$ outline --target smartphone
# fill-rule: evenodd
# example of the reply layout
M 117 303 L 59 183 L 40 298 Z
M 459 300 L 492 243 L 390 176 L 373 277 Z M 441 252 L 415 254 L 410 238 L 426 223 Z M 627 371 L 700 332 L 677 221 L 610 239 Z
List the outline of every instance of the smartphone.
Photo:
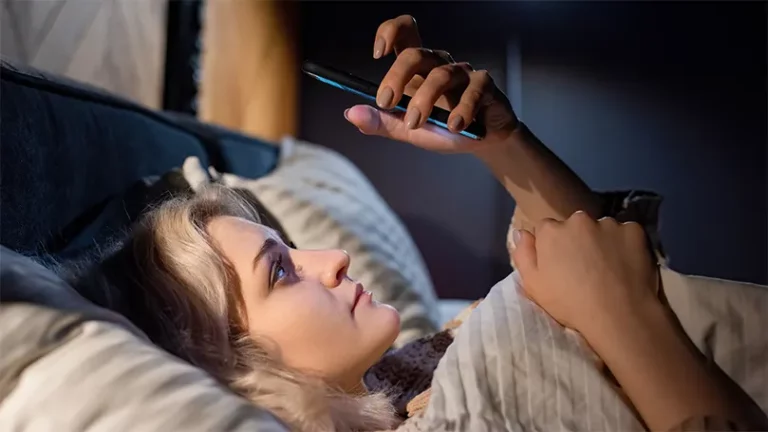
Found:
M 375 103 L 377 92 L 379 85 L 364 79 L 342 71 L 310 61 L 305 61 L 302 68 L 303 72 L 324 83 L 357 95 L 367 99 Z M 434 107 L 427 121 L 427 122 L 448 130 L 447 122 L 450 112 L 438 107 Z M 471 139 L 480 140 L 484 138 L 486 133 L 485 126 L 477 121 L 473 121 L 472 123 L 459 133 Z M 392 110 L 405 112 L 411 99 L 408 95 L 403 95 L 400 101 Z

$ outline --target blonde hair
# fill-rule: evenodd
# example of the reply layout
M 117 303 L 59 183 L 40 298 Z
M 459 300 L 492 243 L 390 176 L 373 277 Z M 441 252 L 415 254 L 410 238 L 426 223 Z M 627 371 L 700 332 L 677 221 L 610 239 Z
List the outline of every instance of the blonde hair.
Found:
M 269 343 L 256 340 L 248 333 L 238 277 L 232 266 L 217 249 L 206 231 L 207 222 L 218 216 L 233 216 L 256 222 L 261 221 L 254 208 L 234 192 L 221 187 L 210 187 L 190 197 L 171 199 L 148 213 L 132 233 L 130 239 L 116 255 L 102 264 L 118 277 L 130 280 L 128 289 L 136 292 L 126 297 L 132 320 L 147 333 L 154 342 L 172 353 L 205 370 L 234 391 L 258 406 L 268 409 L 294 430 L 375 430 L 392 428 L 396 423 L 393 407 L 384 394 L 352 395 L 326 383 L 320 378 L 288 367 L 279 360 Z

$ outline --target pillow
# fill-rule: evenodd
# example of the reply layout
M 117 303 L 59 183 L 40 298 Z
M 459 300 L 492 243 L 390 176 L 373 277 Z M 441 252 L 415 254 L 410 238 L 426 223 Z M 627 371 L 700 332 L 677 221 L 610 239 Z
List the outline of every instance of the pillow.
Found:
M 399 346 L 439 330 L 440 319 L 438 304 L 431 280 L 422 257 L 413 240 L 402 223 L 362 173 L 348 160 L 339 154 L 326 148 L 286 138 L 282 144 L 281 159 L 273 172 L 259 179 L 249 179 L 226 173 L 218 176 L 218 181 L 228 186 L 249 190 L 275 216 L 296 246 L 305 249 L 345 249 L 351 257 L 350 276 L 363 284 L 380 301 L 394 306 L 401 314 L 401 332 L 394 346 Z M 198 163 L 185 163 L 185 175 L 196 188 L 205 182 L 204 170 Z
M 136 289 L 132 284 L 122 285 L 123 279 L 112 280 L 105 276 L 103 265 L 95 266 L 96 262 L 102 264 L 122 247 L 133 225 L 149 210 L 155 208 L 163 202 L 173 197 L 194 195 L 194 191 L 184 174 L 183 167 L 169 171 L 162 176 L 151 176 L 143 179 L 124 192 L 111 197 L 82 215 L 54 237 L 48 249 L 54 253 L 36 257 L 37 261 L 56 272 L 69 283 L 81 295 L 98 306 L 114 311 L 132 319 L 143 316 L 130 301 L 131 293 L 125 291 Z M 287 244 L 292 244 L 275 217 L 247 190 L 233 189 L 258 211 L 264 221 L 278 232 Z M 192 175 L 193 182 L 201 181 Z
M 3 209 L 0 231 L 2 244 L 22 253 L 47 253 L 48 237 L 92 207 L 113 195 L 121 193 L 137 180 L 150 175 L 157 175 L 181 164 L 186 157 L 194 155 L 224 171 L 257 178 L 271 171 L 278 160 L 278 149 L 275 145 L 219 127 L 200 122 L 192 117 L 166 112 L 156 112 L 91 86 L 1 60 L 0 91 L 4 100 L 0 107 L 0 139 L 2 143 L 0 205 Z
M 160 431 L 167 430 L 201 431 L 288 431 L 272 415 L 232 393 L 203 371 L 177 359 L 151 344 L 143 334 L 118 315 L 90 304 L 48 270 L 26 258 L 0 247 L 0 270 L 2 285 L 0 311 L 0 346 L 4 347 L 0 361 L 0 422 L 5 430 L 61 430 L 65 431 L 112 430 Z
M 146 210 L 155 206 L 171 197 L 194 193 L 184 176 L 181 169 L 173 169 L 160 176 L 147 176 L 134 183 L 124 191 L 112 195 L 103 201 L 88 209 L 50 238 L 45 250 L 56 259 L 65 259 L 83 254 L 92 249 L 105 246 L 112 241 L 119 240 L 130 230 L 131 225 L 141 217 Z
M 133 223 L 141 217 L 146 210 L 174 196 L 194 193 L 184 177 L 180 168 L 168 172 L 161 176 L 148 176 L 136 182 L 127 190 L 109 197 L 86 211 L 54 235 L 50 236 L 50 241 L 45 248 L 49 253 L 35 257 L 39 262 L 69 281 L 74 289 L 91 302 L 101 307 L 121 313 L 125 312 L 125 306 L 122 294 L 118 288 L 110 284 L 96 283 L 90 279 L 100 272 L 91 272 L 93 264 L 99 262 L 117 250 L 122 244 Z

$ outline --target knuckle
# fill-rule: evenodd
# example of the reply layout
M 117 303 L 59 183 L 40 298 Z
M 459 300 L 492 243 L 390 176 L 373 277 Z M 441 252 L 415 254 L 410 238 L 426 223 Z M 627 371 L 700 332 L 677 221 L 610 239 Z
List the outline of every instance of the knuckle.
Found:
M 487 70 L 479 70 L 474 72 L 474 74 L 476 74 L 478 81 L 482 83 L 482 84 L 486 84 L 493 83 L 493 79 L 490 74 Z
M 644 227 L 639 223 L 635 221 L 629 221 L 621 224 L 622 230 L 626 232 L 630 236 L 634 238 L 645 238 L 646 234 Z
M 425 54 L 423 50 L 419 48 L 408 47 L 402 51 L 398 58 L 402 58 L 410 62 L 414 63 L 419 62 L 423 59 Z
M 417 23 L 415 17 L 409 14 L 404 14 L 397 17 L 396 20 L 404 24 L 404 25 L 415 26 Z
M 474 72 L 474 69 L 470 63 L 466 62 L 458 62 L 460 63 L 456 63 L 455 66 L 460 68 L 469 73 L 472 72 Z
M 570 219 L 582 222 L 592 221 L 592 219 L 586 212 L 582 210 L 578 210 L 571 215 Z
M 442 62 L 449 64 L 455 64 L 455 62 L 452 57 L 450 53 L 444 50 L 432 50 L 432 53 Z
M 574 213 L 569 217 L 567 221 L 568 225 L 573 226 L 579 227 L 581 229 L 585 229 L 590 230 L 597 226 L 597 222 L 587 213 L 583 211 L 579 210 Z
M 598 222 L 600 226 L 611 227 L 609 228 L 614 228 L 619 226 L 618 222 L 612 217 L 604 217 L 600 219 L 599 218 Z

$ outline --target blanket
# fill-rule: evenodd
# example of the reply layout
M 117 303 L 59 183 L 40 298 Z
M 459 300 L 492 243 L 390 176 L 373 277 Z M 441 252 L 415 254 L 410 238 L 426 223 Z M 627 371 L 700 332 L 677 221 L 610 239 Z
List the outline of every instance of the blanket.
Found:
M 485 299 L 462 325 L 437 367 L 432 381 L 431 396 L 425 410 L 419 415 L 409 419 L 396 430 L 403 432 L 438 431 L 531 431 L 568 430 L 643 431 L 644 427 L 616 388 L 599 367 L 592 352 L 578 334 L 559 325 L 524 295 L 517 273 L 513 273 L 493 287 Z M 768 290 L 763 286 L 682 275 L 663 267 L 661 271 L 664 294 L 689 337 L 704 354 L 717 364 L 752 397 L 763 410 L 768 409 L 768 335 L 758 329 L 765 328 L 768 309 Z

